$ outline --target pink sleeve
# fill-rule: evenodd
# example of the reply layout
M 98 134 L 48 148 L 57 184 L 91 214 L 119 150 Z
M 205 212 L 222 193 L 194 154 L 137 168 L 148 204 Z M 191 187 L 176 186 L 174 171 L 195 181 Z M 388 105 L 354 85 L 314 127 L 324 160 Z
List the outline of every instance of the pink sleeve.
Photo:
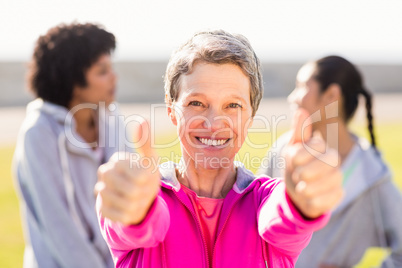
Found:
M 302 217 L 287 194 L 285 188 L 285 183 L 280 181 L 275 187 L 261 202 L 258 213 L 258 223 L 259 233 L 268 243 L 279 251 L 291 257 L 297 257 L 300 253 L 308 244 L 314 231 L 318 230 L 326 225 L 330 217 L 330 213 L 327 213 L 313 220 L 307 220 Z
M 126 226 L 120 223 L 112 221 L 106 218 L 103 218 L 100 212 L 100 207 L 102 200 L 99 195 L 97 199 L 97 206 L 98 218 L 102 234 L 108 245 L 113 250 L 131 250 L 139 248 L 147 248 L 154 247 L 164 240 L 166 234 L 170 224 L 170 216 L 166 202 L 163 199 L 160 195 L 158 195 L 144 220 L 139 224 Z

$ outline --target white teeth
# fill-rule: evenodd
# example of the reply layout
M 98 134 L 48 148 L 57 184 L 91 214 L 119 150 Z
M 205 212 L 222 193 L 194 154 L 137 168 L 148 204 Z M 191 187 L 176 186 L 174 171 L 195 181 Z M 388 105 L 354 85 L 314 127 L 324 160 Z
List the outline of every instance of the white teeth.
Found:
M 214 140 L 210 139 L 200 138 L 199 140 L 204 144 L 209 146 L 213 145 L 211 146 L 219 146 L 227 142 L 228 139 L 220 140 Z

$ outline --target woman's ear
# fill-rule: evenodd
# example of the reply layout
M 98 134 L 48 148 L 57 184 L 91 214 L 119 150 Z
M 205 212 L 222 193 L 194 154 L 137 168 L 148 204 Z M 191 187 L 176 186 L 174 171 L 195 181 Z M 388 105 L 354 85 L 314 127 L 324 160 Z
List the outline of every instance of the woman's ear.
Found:
M 176 126 L 177 126 L 177 119 L 175 111 L 175 109 L 174 109 L 172 104 L 170 103 L 171 104 L 167 104 L 167 112 L 170 119 L 172 123 Z
M 83 102 L 84 97 L 83 94 L 84 92 L 82 87 L 75 85 L 73 88 L 70 103 L 71 104 L 75 105 L 80 103 Z
M 339 84 L 334 83 L 330 85 L 329 86 L 326 92 L 325 91 L 326 97 L 326 99 L 331 103 L 335 101 L 339 101 L 342 95 L 342 90 Z
M 343 111 L 342 110 L 342 90 L 339 84 L 334 83 L 329 85 L 327 89 L 324 93 L 322 97 L 324 102 L 326 114 L 327 118 L 342 116 Z
M 167 113 L 170 119 L 175 126 L 177 126 L 177 120 L 175 110 L 173 106 L 173 104 L 172 100 L 167 93 L 166 95 L 165 93 L 165 101 L 167 109 Z

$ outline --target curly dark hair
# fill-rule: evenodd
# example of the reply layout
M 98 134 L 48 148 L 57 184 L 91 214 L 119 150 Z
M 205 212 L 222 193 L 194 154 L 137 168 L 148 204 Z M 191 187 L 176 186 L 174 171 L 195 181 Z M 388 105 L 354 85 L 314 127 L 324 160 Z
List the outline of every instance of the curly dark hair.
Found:
M 68 25 L 62 24 L 52 28 L 44 35 L 39 37 L 36 43 L 28 74 L 28 85 L 35 95 L 47 101 L 63 106 L 67 108 L 72 98 L 72 94 L 74 86 L 81 86 L 85 87 L 87 84 L 85 77 L 86 70 L 104 54 L 109 54 L 114 50 L 116 45 L 115 36 L 111 33 L 104 30 L 102 26 L 88 23 L 84 24 L 73 23 Z

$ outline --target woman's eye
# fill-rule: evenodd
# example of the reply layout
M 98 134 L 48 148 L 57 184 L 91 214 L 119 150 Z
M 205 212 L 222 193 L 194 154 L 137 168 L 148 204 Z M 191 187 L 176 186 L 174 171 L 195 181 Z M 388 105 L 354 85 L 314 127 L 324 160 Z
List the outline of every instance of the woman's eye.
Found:
M 236 103 L 231 103 L 227 106 L 230 108 L 242 108 L 242 106 L 240 104 Z
M 189 104 L 189 106 L 202 106 L 202 103 L 198 101 L 191 101 Z
M 108 69 L 104 68 L 103 68 L 101 69 L 100 69 L 98 73 L 100 74 L 98 75 L 104 75 L 108 73 Z

